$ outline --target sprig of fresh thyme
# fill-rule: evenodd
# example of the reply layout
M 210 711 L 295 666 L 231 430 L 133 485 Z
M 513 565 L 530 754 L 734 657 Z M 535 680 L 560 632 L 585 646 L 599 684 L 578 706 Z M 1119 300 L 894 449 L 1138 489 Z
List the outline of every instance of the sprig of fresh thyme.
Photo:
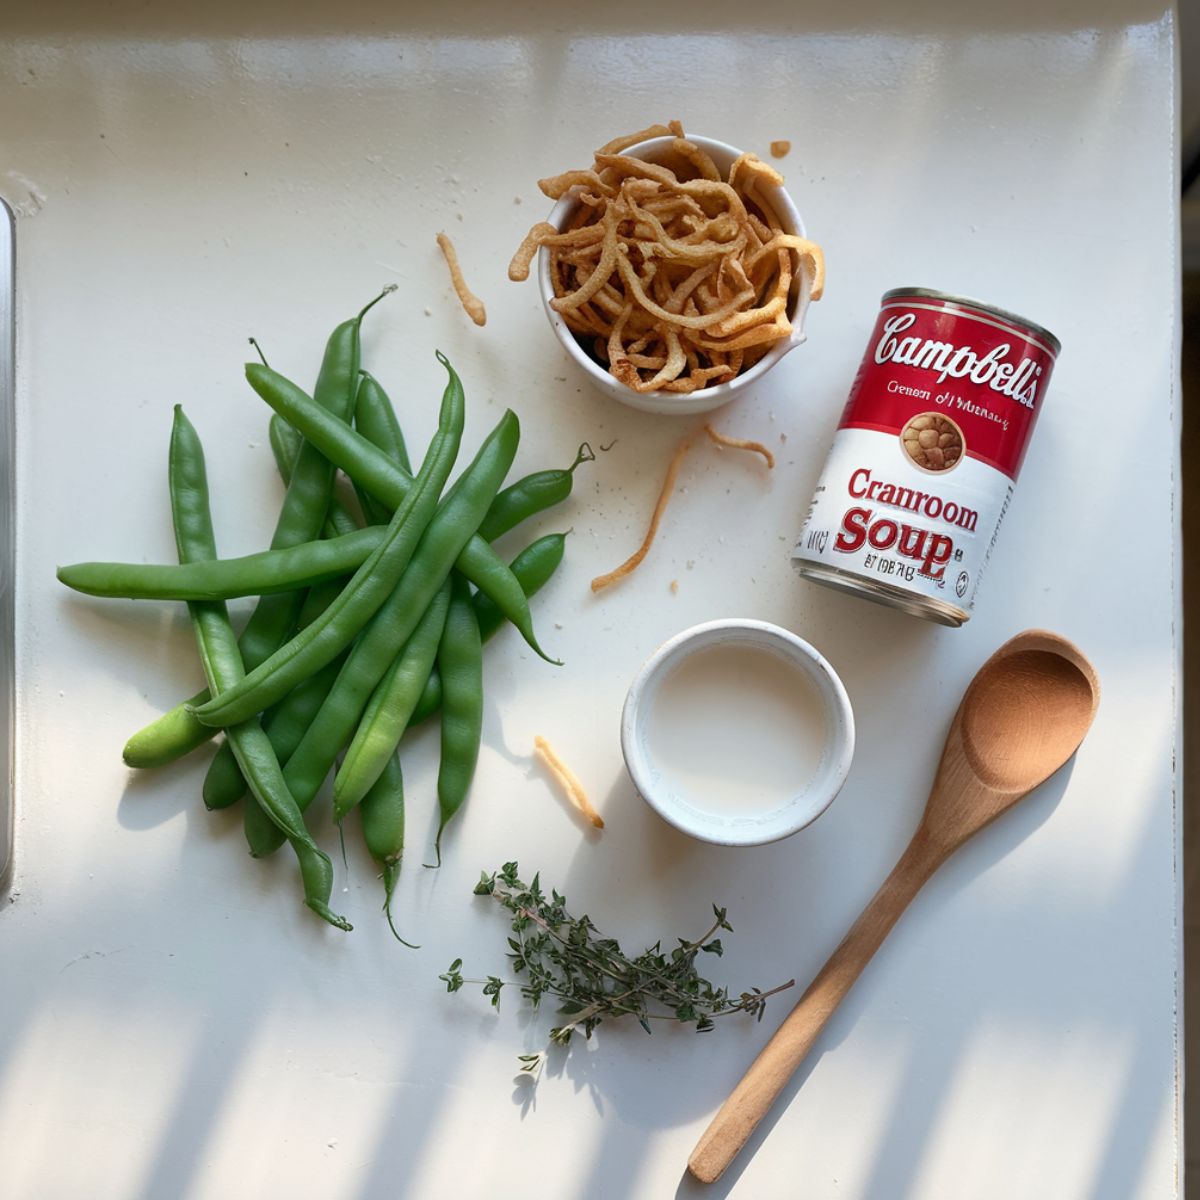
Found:
M 767 991 L 755 987 L 733 999 L 726 988 L 717 987 L 699 975 L 695 965 L 699 952 L 720 956 L 724 950 L 717 931 L 732 931 L 724 909 L 713 905 L 714 923 L 702 937 L 691 941 L 682 939 L 667 953 L 659 941 L 634 958 L 627 957 L 614 939 L 603 937 L 586 914 L 575 918 L 567 911 L 565 897 L 553 889 L 546 897 L 537 874 L 527 886 L 519 877 L 517 862 L 508 862 L 495 874 L 483 873 L 473 894 L 491 897 L 512 914 L 508 956 L 522 996 L 536 1009 L 546 995 L 557 1000 L 557 1012 L 570 1019 L 549 1031 L 550 1043 L 566 1047 L 577 1029 L 588 1038 L 605 1017 L 634 1016 L 648 1035 L 651 1020 L 666 1020 L 693 1025 L 698 1033 L 714 1029 L 714 1018 L 742 1011 L 761 1020 L 768 997 L 794 985 L 794 979 Z M 457 958 L 440 977 L 452 994 L 468 983 L 479 984 L 496 1008 L 506 982 L 495 975 L 482 980 L 467 979 L 461 974 L 462 960 Z M 536 1076 L 545 1060 L 545 1052 L 520 1056 L 521 1070 Z

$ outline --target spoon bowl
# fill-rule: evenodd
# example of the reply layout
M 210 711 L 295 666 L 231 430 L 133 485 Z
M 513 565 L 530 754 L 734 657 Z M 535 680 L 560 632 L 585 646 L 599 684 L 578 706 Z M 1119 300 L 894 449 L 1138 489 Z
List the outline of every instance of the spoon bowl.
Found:
M 915 895 L 951 853 L 1061 768 L 1072 756 L 1091 726 L 1101 694 L 1095 669 L 1074 645 L 1055 634 L 1032 629 L 1006 642 L 983 664 L 966 691 L 953 720 L 922 819 L 910 843 L 886 881 L 716 1115 L 689 1158 L 689 1171 L 702 1182 L 715 1182 L 748 1139 L 811 1048 L 823 1028 Z
M 973 770 L 992 787 L 1024 794 L 1056 771 L 1071 757 L 1090 725 L 1099 699 L 1099 684 L 1093 669 L 1071 644 L 1053 634 L 1031 632 L 1014 639 L 989 659 L 970 685 L 962 703 L 962 748 Z
M 1101 691 L 1095 669 L 1072 643 L 1048 631 L 1030 630 L 1006 642 L 983 664 L 969 685 L 953 721 L 917 836 L 940 852 L 933 869 L 969 837 L 980 830 L 1064 766 L 1090 729 Z

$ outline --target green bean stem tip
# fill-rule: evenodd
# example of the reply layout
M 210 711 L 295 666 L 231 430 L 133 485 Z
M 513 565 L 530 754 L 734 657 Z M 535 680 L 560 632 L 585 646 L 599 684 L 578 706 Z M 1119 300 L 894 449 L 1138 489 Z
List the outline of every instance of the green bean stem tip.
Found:
M 544 661 L 551 665 L 562 667 L 564 664 L 563 660 L 556 659 L 548 655 L 540 646 L 534 637 L 529 643 L 530 645 L 538 655 Z
M 391 907 L 394 892 L 398 882 L 400 873 L 400 860 L 396 859 L 388 859 L 383 862 L 382 878 L 384 883 L 385 893 L 385 899 L 382 907 L 389 927 L 395 939 L 408 948 L 416 950 L 421 949 L 419 945 L 411 943 L 400 935 L 394 923 Z
M 582 464 L 586 462 L 592 462 L 596 460 L 596 455 L 589 443 L 585 441 L 581 443 L 574 461 L 571 466 L 567 469 L 567 473 L 573 475 L 574 471 Z
M 337 914 L 327 905 L 313 898 L 308 898 L 304 901 L 308 907 L 329 924 L 339 929 L 347 932 L 352 931 L 353 926 L 346 918 Z
M 385 286 L 377 296 L 364 306 L 355 319 L 357 322 L 361 322 L 366 313 L 386 296 L 394 292 L 398 289 L 398 285 L 394 284 L 390 284 Z

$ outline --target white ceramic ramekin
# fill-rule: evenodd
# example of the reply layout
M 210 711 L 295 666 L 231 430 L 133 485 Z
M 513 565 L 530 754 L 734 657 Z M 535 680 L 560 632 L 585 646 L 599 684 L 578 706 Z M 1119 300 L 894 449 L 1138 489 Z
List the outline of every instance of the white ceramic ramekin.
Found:
M 809 302 L 810 282 L 805 271 L 798 272 L 790 296 L 789 314 L 793 328 L 792 336 L 775 343 L 759 362 L 730 381 L 685 394 L 666 392 L 640 393 L 620 382 L 588 354 L 550 303 L 554 296 L 550 272 L 550 253 L 545 247 L 539 252 L 538 267 L 539 288 L 550 324 L 568 356 L 594 386 L 622 403 L 643 411 L 665 414 L 690 415 L 716 410 L 754 387 L 772 367 L 805 339 L 804 322 Z M 765 200 L 772 206 L 785 232 L 806 236 L 802 219 L 785 188 L 764 186 L 760 189 Z M 689 134 L 687 139 L 709 154 L 723 175 L 742 152 L 722 142 Z M 660 137 L 638 143 L 623 152 L 650 161 L 670 148 L 673 137 Z M 567 196 L 557 203 L 546 219 L 557 228 L 563 229 L 579 201 Z
M 625 761 L 638 793 L 666 821 L 684 833 L 706 842 L 729 846 L 751 846 L 777 841 L 793 834 L 813 822 L 832 802 L 844 783 L 853 758 L 855 735 L 853 714 L 845 688 L 827 660 L 807 642 L 783 628 L 758 620 L 728 619 L 697 625 L 676 635 L 657 650 L 642 667 L 629 690 L 622 714 L 621 739 Z M 810 778 L 797 780 L 795 791 L 767 812 L 723 816 L 706 811 L 672 790 L 656 764 L 650 717 L 661 685 L 687 657 L 713 647 L 733 644 L 768 651 L 797 671 L 799 686 L 810 685 L 820 700 L 824 723 L 821 758 Z M 754 771 L 753 763 L 744 764 L 747 773 Z

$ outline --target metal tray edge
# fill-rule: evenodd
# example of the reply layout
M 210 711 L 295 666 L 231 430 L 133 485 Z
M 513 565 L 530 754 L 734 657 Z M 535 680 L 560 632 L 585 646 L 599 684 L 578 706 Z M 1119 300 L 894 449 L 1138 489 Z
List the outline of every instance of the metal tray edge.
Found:
M 12 878 L 14 823 L 15 761 L 15 502 L 15 221 L 12 209 L 0 197 L 0 898 L 8 893 Z

